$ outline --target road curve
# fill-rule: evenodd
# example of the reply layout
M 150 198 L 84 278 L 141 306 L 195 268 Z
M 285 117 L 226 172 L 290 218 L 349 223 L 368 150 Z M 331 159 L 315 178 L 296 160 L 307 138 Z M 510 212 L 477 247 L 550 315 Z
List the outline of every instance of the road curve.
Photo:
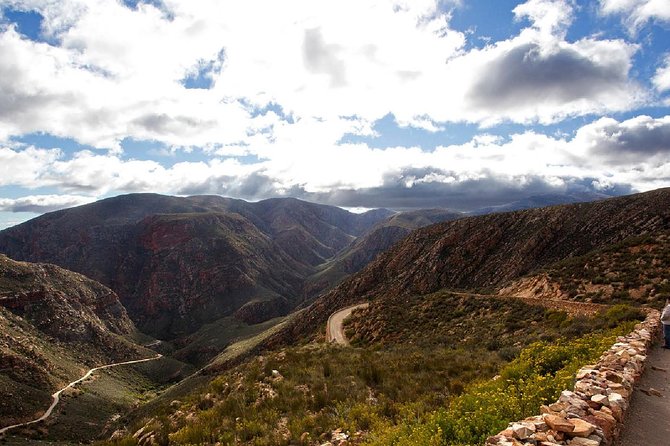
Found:
M 331 315 L 328 320 L 326 328 L 326 342 L 334 342 L 343 345 L 350 345 L 344 333 L 343 322 L 355 309 L 362 308 L 366 308 L 370 305 L 367 303 L 355 305 L 339 310 Z
M 572 315 L 592 315 L 608 307 L 607 305 L 552 299 L 544 299 L 507 295 L 471 293 L 447 290 L 451 294 L 469 297 L 480 297 L 500 299 L 516 299 L 521 300 L 531 305 L 538 305 L 559 310 L 564 311 Z M 336 311 L 329 317 L 326 329 L 326 341 L 344 345 L 350 345 L 343 331 L 343 322 L 356 308 L 366 308 L 369 304 L 365 303 L 355 305 Z
M 161 358 L 162 354 L 159 354 L 154 357 L 142 359 L 109 364 L 90 369 L 84 376 L 70 383 L 52 395 L 52 403 L 50 406 L 42 416 L 36 419 L 31 421 L 8 426 L 0 429 L 0 436 L 12 429 L 37 423 L 45 420 L 50 417 L 54 409 L 59 402 L 61 393 L 70 387 L 72 387 L 90 377 L 95 371 L 108 368 L 124 365 L 134 364 L 156 360 Z

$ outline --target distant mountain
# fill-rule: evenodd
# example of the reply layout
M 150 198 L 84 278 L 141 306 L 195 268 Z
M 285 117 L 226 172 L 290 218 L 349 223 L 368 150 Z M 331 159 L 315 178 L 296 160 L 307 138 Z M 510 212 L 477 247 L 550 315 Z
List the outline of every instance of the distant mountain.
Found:
M 558 261 L 580 255 L 615 244 L 632 237 L 661 233 L 670 229 L 670 188 L 650 192 L 588 203 L 582 203 L 464 218 L 418 229 L 380 256 L 361 271 L 344 280 L 339 286 L 320 297 L 268 343 L 281 342 L 311 333 L 320 326 L 334 310 L 357 302 L 383 299 L 389 296 L 422 295 L 443 289 L 494 290 L 523 276 L 535 272 Z
M 0 427 L 21 419 L 30 418 L 36 411 L 48 407 L 54 390 L 80 376 L 83 369 L 116 361 L 146 357 L 151 354 L 129 340 L 135 329 L 125 310 L 112 290 L 79 274 L 68 271 L 53 265 L 16 262 L 0 254 Z
M 305 287 L 305 291 L 308 296 L 315 296 L 321 292 L 331 288 L 336 285 L 349 275 L 359 271 L 379 255 L 401 240 L 416 229 L 436 223 L 461 218 L 464 214 L 444 209 L 428 209 L 397 213 L 377 223 L 366 233 L 355 240 L 332 260 L 322 265 L 318 272 L 309 278 Z
M 172 197 L 153 194 L 132 194 L 103 200 L 87 205 L 50 213 L 0 232 L 0 251 L 17 260 L 48 262 L 79 272 L 104 284 L 116 291 L 132 318 L 142 331 L 164 338 L 174 337 L 195 331 L 204 323 L 234 314 L 246 305 L 252 305 L 236 314 L 253 322 L 286 313 L 302 300 L 303 279 L 316 271 L 316 267 L 334 256 L 380 220 L 392 215 L 392 211 L 380 210 L 355 215 L 340 208 L 309 203 L 294 199 L 271 199 L 253 203 L 216 196 Z
M 493 213 L 538 208 L 557 205 L 597 201 L 613 197 L 605 194 L 593 192 L 574 192 L 576 193 L 558 194 L 549 194 L 537 195 L 513 202 L 500 205 L 481 208 L 469 213 L 471 215 L 483 215 Z

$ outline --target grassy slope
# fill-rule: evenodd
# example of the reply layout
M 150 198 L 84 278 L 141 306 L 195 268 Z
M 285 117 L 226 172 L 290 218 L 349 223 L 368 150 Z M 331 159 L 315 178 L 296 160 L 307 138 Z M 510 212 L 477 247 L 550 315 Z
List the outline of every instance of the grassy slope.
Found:
M 237 341 L 253 337 L 271 328 L 284 320 L 284 318 L 275 318 L 259 324 L 249 325 L 233 317 L 225 317 L 214 322 L 203 326 L 195 333 L 174 343 L 177 349 L 171 355 L 186 362 L 200 366 L 204 365 L 210 360 L 226 349 L 230 345 L 236 343 Z
M 423 296 L 397 297 L 373 301 L 367 309 L 356 310 L 346 325 L 347 334 L 354 344 L 363 346 L 393 344 L 405 342 L 466 348 L 486 348 L 490 350 L 512 349 L 539 340 L 552 340 L 562 336 L 576 336 L 594 328 L 595 321 L 579 317 L 569 317 L 565 313 L 529 305 L 517 299 L 499 299 L 476 296 L 462 296 L 443 291 Z
M 371 338 L 361 335 L 355 347 L 349 348 L 316 344 L 309 344 L 264 354 L 254 360 L 223 372 L 205 387 L 182 398 L 176 407 L 155 411 L 144 420 L 163 442 L 169 437 L 174 444 L 194 444 L 220 441 L 224 444 L 232 443 L 236 438 L 244 444 L 267 445 L 302 444 L 322 444 L 333 429 L 342 428 L 354 433 L 361 430 L 361 439 L 373 430 L 378 437 L 395 425 L 401 425 L 412 419 L 418 420 L 445 406 L 479 380 L 491 378 L 523 348 L 539 338 L 556 342 L 560 333 L 574 339 L 584 333 L 600 329 L 619 322 L 615 314 L 590 319 L 570 318 L 564 313 L 526 306 L 512 300 L 466 299 L 443 292 L 417 298 L 411 302 L 399 302 L 407 319 L 417 318 L 423 329 L 404 324 L 403 318 L 382 321 L 371 314 L 360 312 L 354 316 L 350 330 L 362 329 L 364 320 L 372 327 L 384 325 L 387 336 Z M 391 336 L 398 329 L 402 335 Z

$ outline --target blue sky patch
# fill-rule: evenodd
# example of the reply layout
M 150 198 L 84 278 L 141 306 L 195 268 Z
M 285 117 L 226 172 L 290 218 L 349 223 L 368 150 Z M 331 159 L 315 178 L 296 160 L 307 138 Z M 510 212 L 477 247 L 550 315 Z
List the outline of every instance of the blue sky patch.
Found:
M 2 9 L 2 14 L 7 21 L 15 24 L 18 32 L 33 41 L 46 41 L 42 38 L 41 31 L 41 27 L 43 18 L 42 15 L 34 11 L 22 11 L 10 9 Z

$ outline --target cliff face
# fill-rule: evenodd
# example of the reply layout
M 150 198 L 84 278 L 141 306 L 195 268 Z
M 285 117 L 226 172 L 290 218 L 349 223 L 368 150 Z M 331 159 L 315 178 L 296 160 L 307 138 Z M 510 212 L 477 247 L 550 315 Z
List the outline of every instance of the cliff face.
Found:
M 630 237 L 656 233 L 670 229 L 670 189 L 662 189 L 651 192 L 590 203 L 568 205 L 467 218 L 434 225 L 415 231 L 375 260 L 359 273 L 345 280 L 341 285 L 318 299 L 309 309 L 298 316 L 284 334 L 288 339 L 309 333 L 325 321 L 334 310 L 356 302 L 393 295 L 427 294 L 444 288 L 454 289 L 496 288 L 557 261 L 586 253 L 621 241 Z
M 234 313 L 248 302 L 255 302 L 243 312 L 245 320 L 255 320 L 283 315 L 302 300 L 303 279 L 316 271 L 315 267 L 336 254 L 378 221 L 392 213 L 384 210 L 357 215 L 338 208 L 313 204 L 293 199 L 274 199 L 253 203 L 213 196 L 179 198 L 148 194 L 135 194 L 104 200 L 88 205 L 47 214 L 18 226 L 0 232 L 0 251 L 17 260 L 48 262 L 79 272 L 108 286 L 116 292 L 140 329 L 160 337 L 174 337 L 197 330 L 203 324 Z
M 134 327 L 118 297 L 112 290 L 86 277 L 49 264 L 35 264 L 14 261 L 0 254 L 0 305 L 15 314 L 30 322 L 36 328 L 46 334 L 63 341 L 97 339 L 111 333 L 122 335 L 132 333 Z
M 201 324 L 232 313 L 251 300 L 266 301 L 284 296 L 295 305 L 299 295 L 302 275 L 308 269 L 278 247 L 272 239 L 261 232 L 246 219 L 236 214 L 204 213 L 192 215 L 171 214 L 147 217 L 136 226 L 138 242 L 132 263 L 124 264 L 114 279 L 116 288 L 126 297 L 124 303 L 142 329 L 148 332 L 178 334 L 196 330 Z

